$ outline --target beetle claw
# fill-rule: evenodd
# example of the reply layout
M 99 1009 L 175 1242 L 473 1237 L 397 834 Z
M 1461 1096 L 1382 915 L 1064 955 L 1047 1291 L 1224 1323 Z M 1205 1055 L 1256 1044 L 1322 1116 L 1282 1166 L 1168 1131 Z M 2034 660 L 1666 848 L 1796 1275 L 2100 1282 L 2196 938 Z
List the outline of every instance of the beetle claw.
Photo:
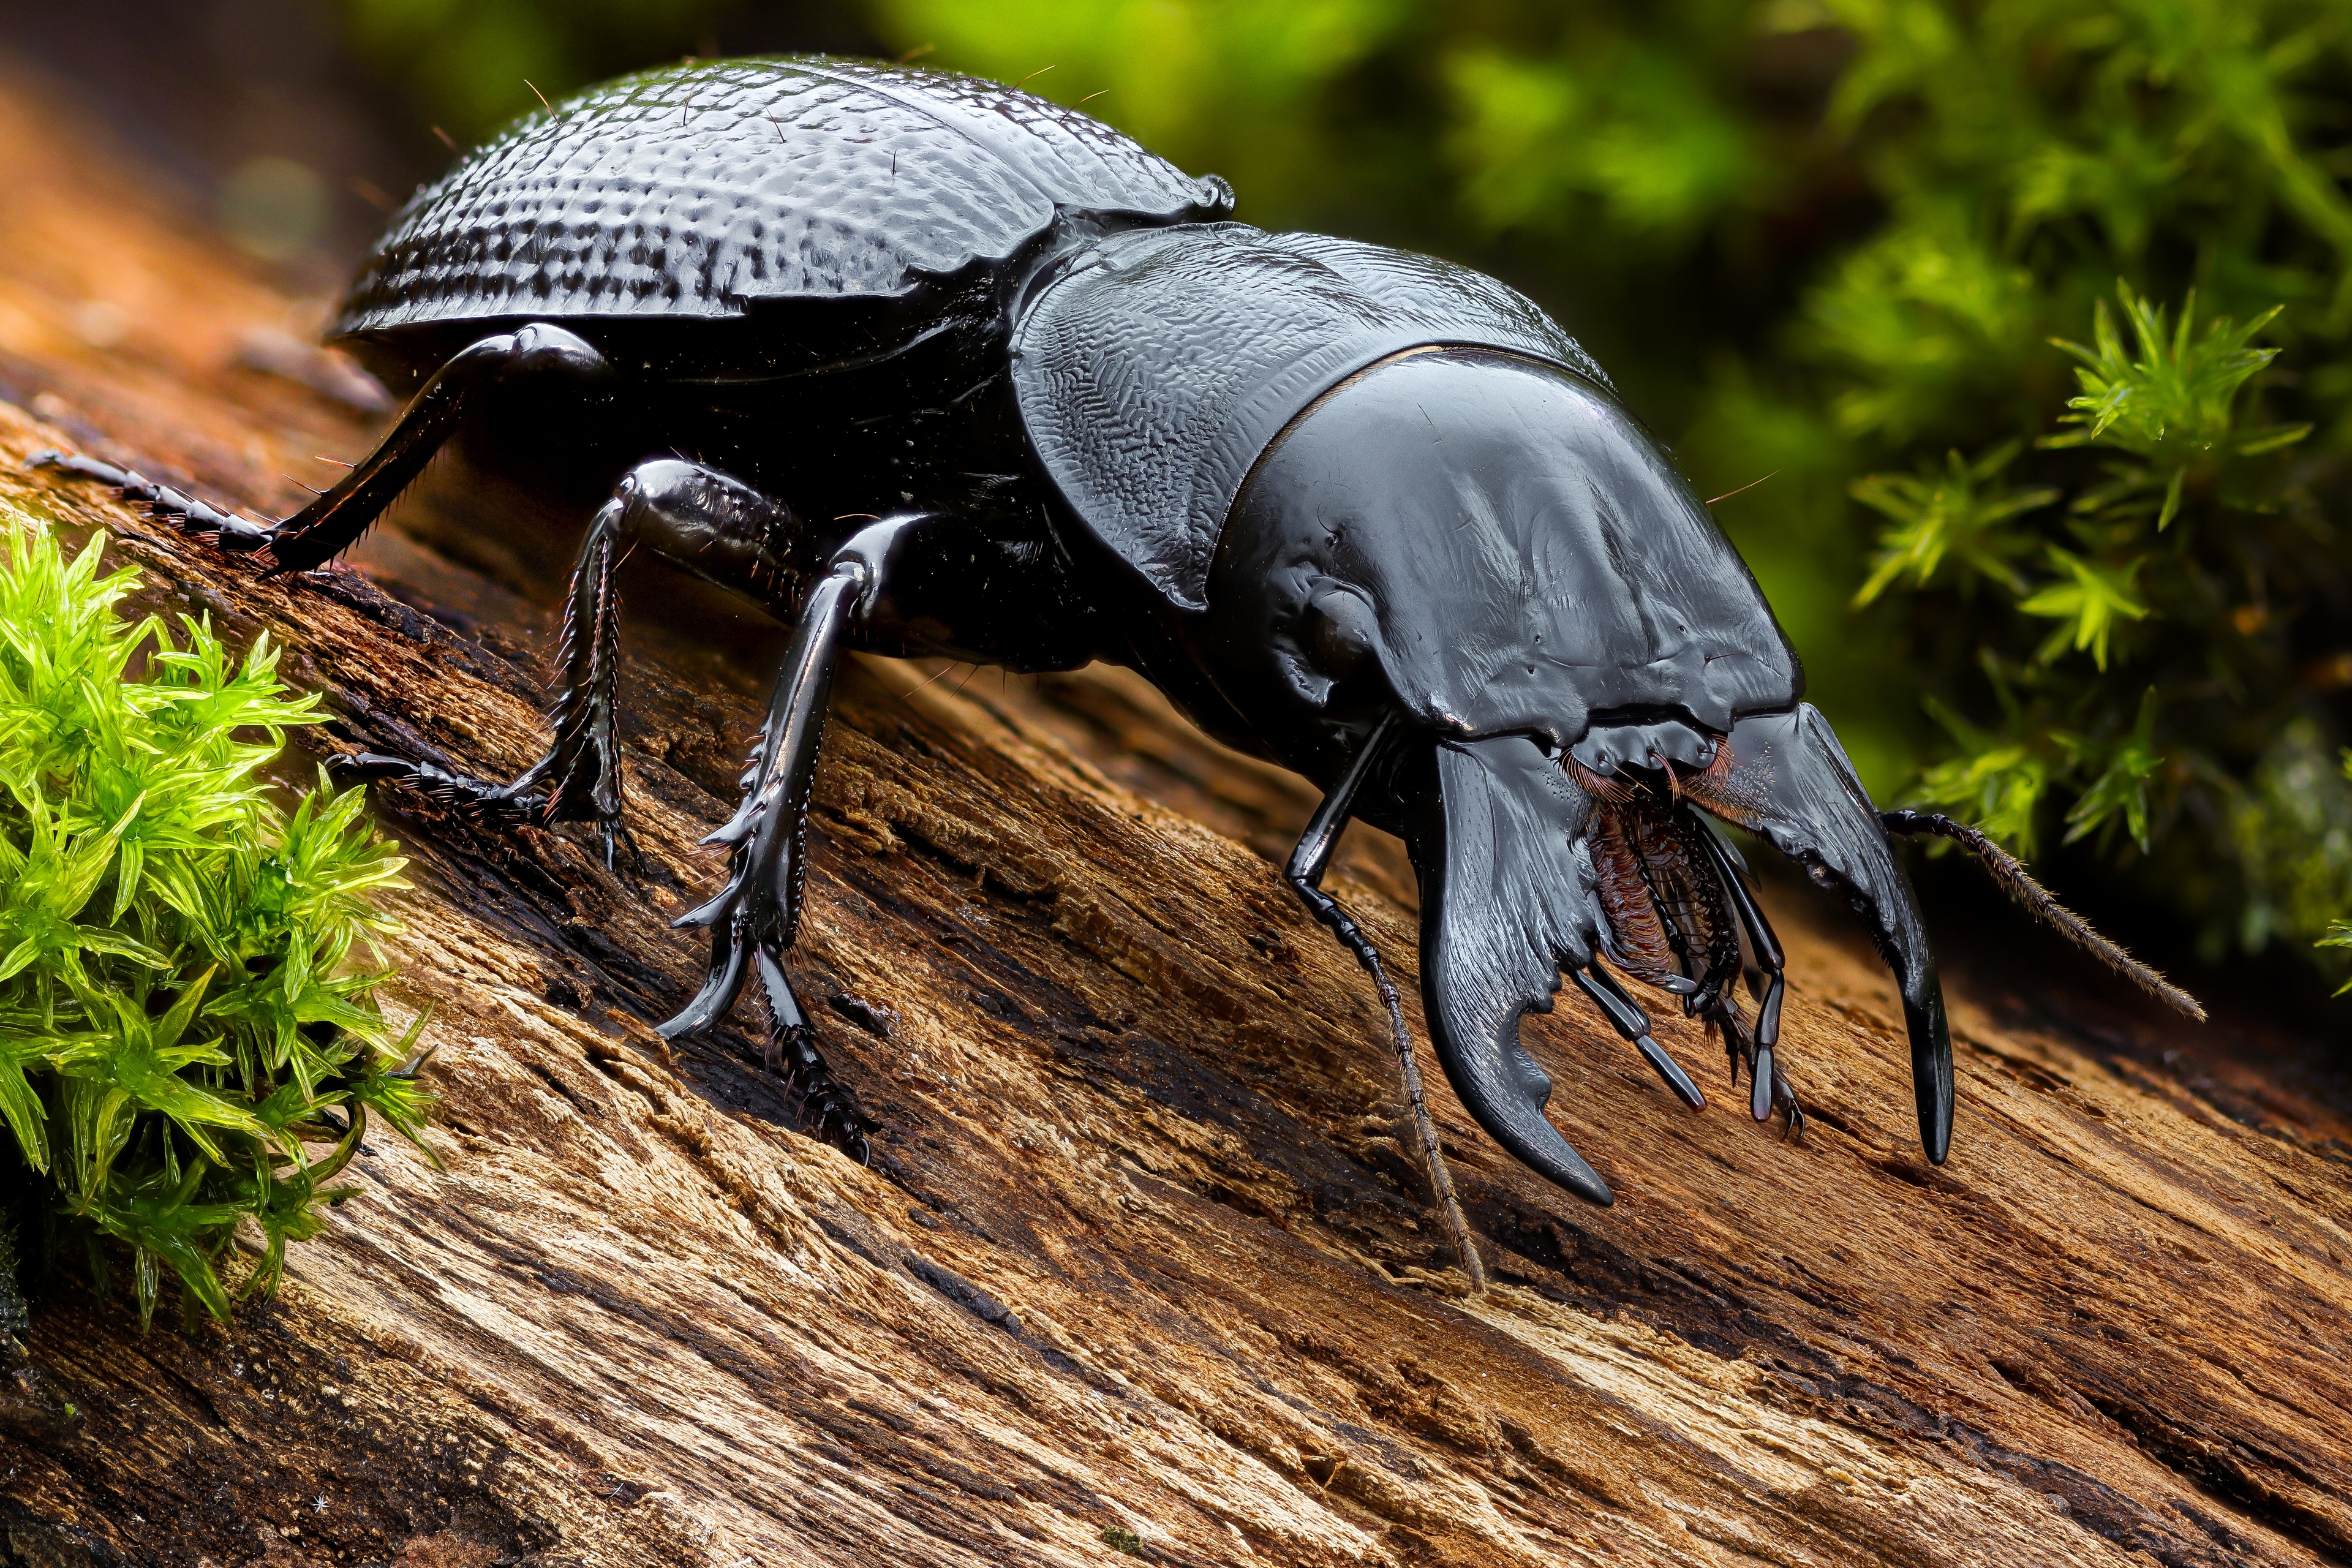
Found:
M 1802 1144 L 1808 1120 L 1799 1100 L 1784 1078 L 1775 1077 L 1777 1095 L 1786 1118 L 1782 1137 L 1783 1142 Z
M 1875 945 L 1898 979 L 1912 1053 L 1915 1091 L 1922 1145 L 1931 1162 L 1941 1164 L 1948 1152 L 1953 1116 L 1954 1081 L 1948 1027 L 1935 961 L 1910 885 L 1894 858 L 1881 820 L 1824 719 L 1808 703 L 1782 713 L 1754 715 L 1736 722 L 1729 739 L 1730 763 L 1688 781 L 1690 797 L 1717 816 L 1756 832 L 1827 886 L 1843 888 L 1856 909 L 1869 920 Z M 1759 1037 L 1769 1040 L 1777 1033 L 1779 997 L 1769 997 L 1759 1018 Z M 1770 1109 L 1769 1086 L 1751 1102 Z
M 700 989 L 677 1015 L 656 1027 L 656 1032 L 667 1040 L 711 1026 L 731 1008 L 748 976 L 748 955 L 739 921 L 730 920 L 724 924 L 717 924 L 717 916 L 698 923 L 713 924 L 712 959 Z
M 1437 745 L 1435 800 L 1426 802 L 1411 842 L 1423 890 L 1423 983 L 1430 1031 L 1440 1060 L 1465 1109 L 1497 1142 L 1541 1174 L 1584 1200 L 1604 1207 L 1615 1202 L 1610 1187 L 1544 1115 L 1552 1082 L 1519 1041 L 1518 1019 L 1528 1011 L 1549 1010 L 1562 965 L 1580 971 L 1590 963 L 1597 935 L 1570 849 L 1584 825 L 1576 805 L 1590 803 L 1579 791 L 1563 820 L 1560 770 L 1525 735 Z
M 630 862 L 631 869 L 641 876 L 650 868 L 642 849 L 624 822 L 616 816 L 609 819 L 600 819 L 597 824 L 605 869 L 612 872 L 618 870 L 616 851 L 625 853 Z

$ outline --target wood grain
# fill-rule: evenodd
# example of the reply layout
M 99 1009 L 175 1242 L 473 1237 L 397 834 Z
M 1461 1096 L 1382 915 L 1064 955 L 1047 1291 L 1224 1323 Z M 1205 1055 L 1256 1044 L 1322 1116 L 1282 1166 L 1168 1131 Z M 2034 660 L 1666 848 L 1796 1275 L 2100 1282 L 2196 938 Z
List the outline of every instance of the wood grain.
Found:
M 1437 1094 L 1448 1153 L 1500 1283 L 1465 1300 L 1398 1140 L 1381 1024 L 1359 973 L 1286 897 L 1264 854 L 1312 801 L 1293 780 L 1226 761 L 1124 676 L 1001 684 L 875 662 L 845 679 L 817 788 L 812 905 L 795 962 L 842 1073 L 887 1128 L 870 1170 L 795 1134 L 746 1032 L 666 1047 L 647 1030 L 692 987 L 700 946 L 664 923 L 713 880 L 693 841 L 727 815 L 773 634 L 699 646 L 654 618 L 631 629 L 625 738 L 643 873 L 610 874 L 563 834 L 486 835 L 383 795 L 385 822 L 415 858 L 395 1001 L 435 1008 L 441 1172 L 386 1140 L 356 1164 L 364 1191 L 231 1328 L 138 1335 L 124 1304 L 59 1292 L 39 1312 L 34 1348 L 89 1408 L 81 1437 L 46 1447 L 0 1436 L 0 1562 L 26 1564 L 1055 1564 L 1117 1562 L 1113 1531 L 1162 1563 L 2308 1563 L 2352 1561 L 2348 1128 L 2334 1112 L 2210 1061 L 2146 1015 L 1954 984 L 1961 1113 L 1948 1166 L 1920 1160 L 1894 991 L 1848 931 L 1781 898 L 1792 967 L 1783 1051 L 1814 1120 L 1801 1145 L 1750 1123 L 1733 1100 L 1685 1113 L 1609 1031 L 1573 1005 L 1528 1026 L 1563 1127 L 1621 1194 L 1614 1211 L 1591 1211 L 1523 1173 Z M 238 330 L 299 315 L 17 85 L 0 101 L 0 500 L 63 529 L 105 531 L 157 602 L 205 610 L 240 640 L 267 629 L 339 717 L 323 743 L 427 750 L 490 773 L 532 759 L 550 642 L 545 605 L 515 583 L 387 530 L 346 570 L 268 584 L 92 493 L 24 474 L 20 459 L 45 445 L 89 447 L 260 510 L 283 510 L 310 453 L 355 457 L 370 431 L 311 393 L 234 366 Z M 1338 884 L 1401 968 L 1412 969 L 1410 884 L 1390 848 L 1369 845 Z M 1696 1031 L 1667 1023 L 1669 1047 L 1712 1068 Z

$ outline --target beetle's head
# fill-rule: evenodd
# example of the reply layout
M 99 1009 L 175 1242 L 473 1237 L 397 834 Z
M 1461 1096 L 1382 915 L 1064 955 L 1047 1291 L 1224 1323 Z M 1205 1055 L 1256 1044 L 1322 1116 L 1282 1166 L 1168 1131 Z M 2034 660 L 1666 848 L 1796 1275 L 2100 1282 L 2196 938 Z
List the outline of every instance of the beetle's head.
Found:
M 1362 724 L 1366 710 L 1400 704 L 1432 731 L 1458 736 L 1525 732 L 1557 755 L 1583 739 L 1596 719 L 1630 711 L 1679 717 L 1700 733 L 1724 734 L 1738 713 L 1792 704 L 1801 690 L 1800 667 L 1747 569 L 1663 451 L 1607 391 L 1564 368 L 1489 350 L 1444 348 L 1389 358 L 1334 388 L 1296 416 L 1255 464 L 1221 534 L 1195 652 L 1205 671 L 1264 735 Z
M 1543 1116 L 1550 1081 L 1518 1044 L 1518 1017 L 1549 1006 L 1562 968 L 1583 969 L 1621 937 L 1596 890 L 1595 851 L 1613 816 L 1594 807 L 1622 788 L 1738 822 L 1853 898 L 1903 984 L 1927 1152 L 1942 1158 L 1951 1120 L 1948 1046 L 1934 964 L 1910 890 L 1873 808 L 1827 725 L 1801 698 L 1799 665 L 1748 570 L 1663 451 L 1606 390 L 1560 367 L 1486 350 L 1435 349 L 1385 360 L 1311 404 L 1261 457 L 1226 521 L 1192 648 L 1195 663 L 1277 756 L 1328 782 L 1382 714 L 1402 710 L 1429 764 L 1391 769 L 1388 796 L 1357 814 L 1405 830 L 1422 879 L 1423 985 L 1432 1037 L 1466 1110 L 1522 1159 L 1580 1194 L 1606 1202 L 1607 1189 Z

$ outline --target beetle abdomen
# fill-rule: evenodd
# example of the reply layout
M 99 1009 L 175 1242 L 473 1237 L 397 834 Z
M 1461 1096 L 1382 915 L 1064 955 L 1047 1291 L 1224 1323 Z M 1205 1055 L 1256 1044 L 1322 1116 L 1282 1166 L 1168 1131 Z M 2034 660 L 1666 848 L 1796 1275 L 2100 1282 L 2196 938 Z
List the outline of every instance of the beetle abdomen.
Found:
M 1013 256 L 1065 212 L 1163 222 L 1223 217 L 1233 200 L 1221 180 L 1196 180 L 1099 121 L 1033 95 L 972 78 L 811 57 L 710 62 L 625 77 L 518 122 L 409 202 L 371 257 L 332 329 L 339 335 L 502 315 L 730 317 L 764 300 L 899 294 L 920 279 Z

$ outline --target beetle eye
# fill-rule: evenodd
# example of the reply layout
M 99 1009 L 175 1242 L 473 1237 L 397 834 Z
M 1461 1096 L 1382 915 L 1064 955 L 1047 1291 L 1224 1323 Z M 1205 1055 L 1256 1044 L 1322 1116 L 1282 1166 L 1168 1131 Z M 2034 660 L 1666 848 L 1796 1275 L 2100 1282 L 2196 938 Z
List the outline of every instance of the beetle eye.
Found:
M 1372 655 L 1378 641 L 1378 625 L 1370 606 L 1358 595 L 1342 589 L 1321 593 L 1309 602 L 1308 611 L 1310 617 L 1309 646 L 1321 670 L 1338 680 L 1360 668 Z

